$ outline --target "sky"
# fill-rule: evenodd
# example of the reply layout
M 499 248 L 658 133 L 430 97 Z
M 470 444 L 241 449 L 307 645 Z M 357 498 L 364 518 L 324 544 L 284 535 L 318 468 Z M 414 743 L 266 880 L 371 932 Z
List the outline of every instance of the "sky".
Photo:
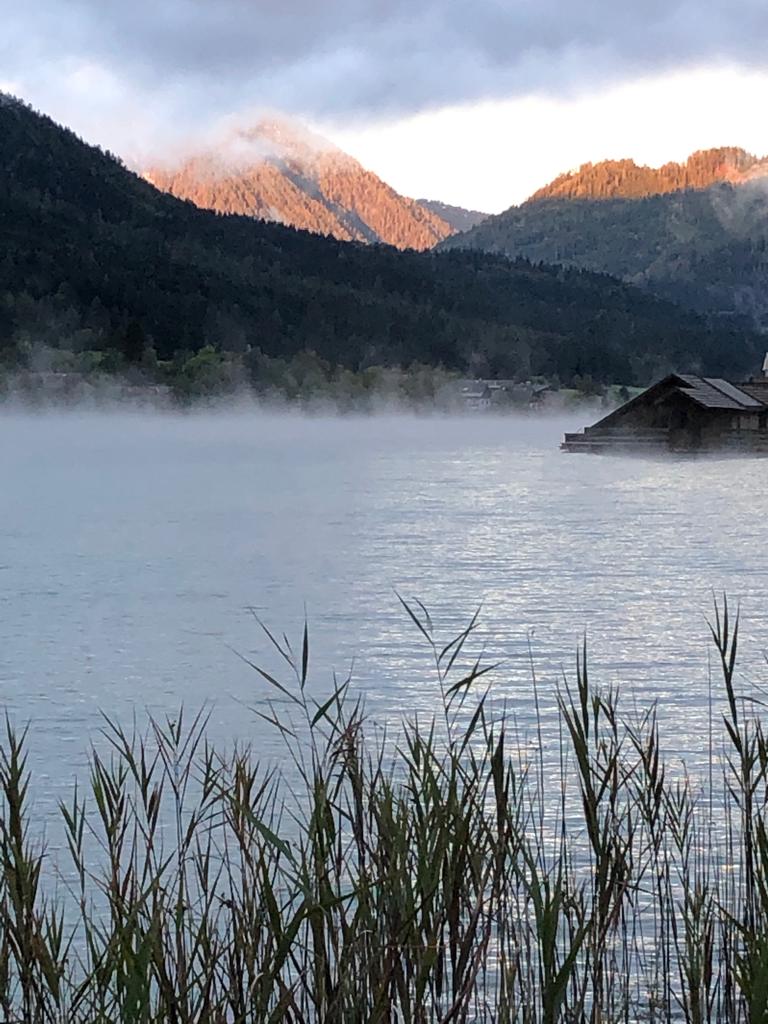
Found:
M 242 123 L 276 111 L 297 117 L 341 146 L 402 192 L 495 213 L 520 200 L 561 172 L 588 161 L 624 156 L 655 165 L 715 145 L 740 145 L 760 155 L 768 154 L 768 130 L 764 113 L 768 99 L 768 4 L 763 0 L 541 0 L 232 0 L 39 0 L 33 5 L 1 0 L 0 85 L 136 166 L 194 148 L 219 135 L 223 124 Z

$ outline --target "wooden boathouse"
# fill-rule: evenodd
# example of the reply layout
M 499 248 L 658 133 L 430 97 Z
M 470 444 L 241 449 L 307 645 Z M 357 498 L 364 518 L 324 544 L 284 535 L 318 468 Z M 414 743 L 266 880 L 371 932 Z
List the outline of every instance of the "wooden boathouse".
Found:
M 580 433 L 566 434 L 561 448 L 569 452 L 587 452 L 660 450 L 691 452 L 722 449 L 745 452 L 768 452 L 768 377 L 737 384 L 722 379 L 672 373 Z

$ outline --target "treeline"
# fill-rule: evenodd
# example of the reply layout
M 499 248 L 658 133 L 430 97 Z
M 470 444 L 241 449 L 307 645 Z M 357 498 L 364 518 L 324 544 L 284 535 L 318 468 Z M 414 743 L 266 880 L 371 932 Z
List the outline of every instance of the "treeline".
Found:
M 737 147 L 723 147 L 695 152 L 684 163 L 670 162 L 657 168 L 636 164 L 632 159 L 610 160 L 584 164 L 578 170 L 561 175 L 532 195 L 533 200 L 552 198 L 637 198 L 686 189 L 705 189 L 719 182 L 745 180 L 766 162 Z
M 416 363 L 480 377 L 575 379 L 642 384 L 672 368 L 727 374 L 749 372 L 761 358 L 763 342 L 739 325 L 709 326 L 700 318 L 606 276 L 474 252 L 418 253 L 342 242 L 243 217 L 216 215 L 158 192 L 116 160 L 18 102 L 5 99 L 0 104 L 0 221 L 5 245 L 0 259 L 0 359 L 6 367 L 23 367 L 38 345 L 79 353 L 100 352 L 114 369 L 190 357 L 204 349 L 244 355 L 257 350 L 268 358 L 288 359 L 309 350 L 331 365 L 358 372 L 372 366 L 403 367 Z
M 26 366 L 0 367 L 0 401 L 11 400 L 31 407 L 127 400 L 155 406 L 175 406 L 231 398 L 256 401 L 263 407 L 293 405 L 310 411 L 373 412 L 389 408 L 462 410 L 461 380 L 443 368 L 414 363 L 404 367 L 371 366 L 356 370 L 330 363 L 311 351 L 300 351 L 288 359 L 268 356 L 257 348 L 241 353 L 218 350 L 208 344 L 197 352 L 177 351 L 172 359 L 160 360 L 152 347 L 145 347 L 140 361 L 129 364 L 117 350 L 71 352 L 63 349 L 35 348 Z M 568 393 L 564 399 L 604 397 L 608 403 L 616 389 L 603 389 L 590 378 L 576 379 L 577 394 Z M 508 407 L 527 407 L 530 389 L 522 389 Z

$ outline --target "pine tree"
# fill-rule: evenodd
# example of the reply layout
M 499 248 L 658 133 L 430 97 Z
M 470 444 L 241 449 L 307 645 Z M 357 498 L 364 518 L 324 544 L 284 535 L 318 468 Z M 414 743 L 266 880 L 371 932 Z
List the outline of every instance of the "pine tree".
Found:
M 126 361 L 129 365 L 137 365 L 141 363 L 143 358 L 146 347 L 146 337 L 143 329 L 140 323 L 134 319 L 129 322 L 127 326 L 121 342 L 120 349 Z

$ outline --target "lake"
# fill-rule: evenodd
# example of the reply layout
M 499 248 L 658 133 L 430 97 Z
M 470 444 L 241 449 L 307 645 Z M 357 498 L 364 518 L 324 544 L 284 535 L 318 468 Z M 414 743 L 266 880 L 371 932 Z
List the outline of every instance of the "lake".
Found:
M 716 591 L 742 603 L 742 688 L 753 690 L 765 680 L 768 551 L 763 513 L 768 504 L 768 464 L 762 460 L 568 456 L 557 450 L 562 433 L 591 421 L 589 412 L 558 418 L 380 416 L 368 418 L 280 416 L 245 412 L 178 415 L 115 411 L 111 413 L 3 414 L 0 453 L 0 699 L 16 723 L 31 723 L 31 756 L 42 814 L 70 787 L 101 727 L 101 711 L 123 722 L 209 707 L 209 734 L 221 745 L 250 740 L 260 753 L 280 758 L 284 748 L 251 709 L 266 698 L 268 687 L 235 653 L 282 672 L 254 616 L 300 643 L 305 613 L 309 624 L 312 688 L 327 694 L 333 672 L 352 672 L 373 719 L 396 723 L 404 713 L 433 714 L 438 694 L 428 650 L 395 595 L 423 601 L 443 639 L 459 631 L 482 604 L 480 626 L 471 649 L 502 665 L 490 677 L 494 698 L 507 703 L 526 731 L 532 724 L 531 658 L 538 674 L 546 723 L 551 722 L 557 681 L 572 673 L 577 646 L 587 632 L 594 679 L 622 686 L 627 709 L 657 700 L 667 749 L 697 763 L 707 746 L 709 641 L 706 622 Z

